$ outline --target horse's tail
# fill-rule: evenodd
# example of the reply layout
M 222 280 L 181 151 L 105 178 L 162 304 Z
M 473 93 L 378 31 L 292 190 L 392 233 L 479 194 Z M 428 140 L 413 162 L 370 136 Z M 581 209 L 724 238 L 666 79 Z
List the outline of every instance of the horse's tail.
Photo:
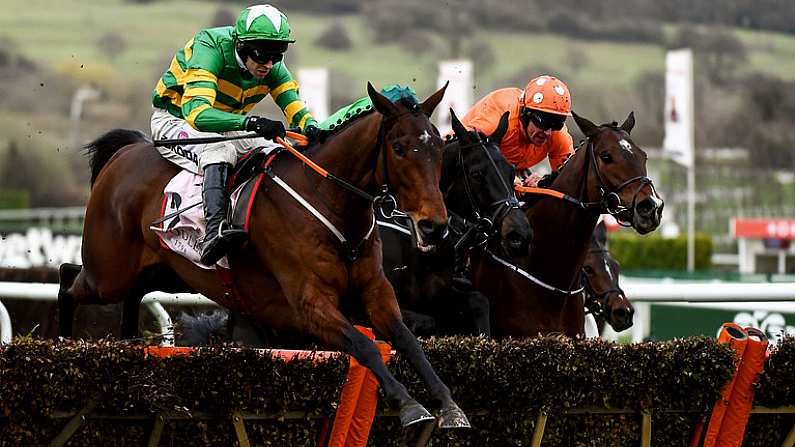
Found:
M 115 129 L 106 133 L 92 142 L 85 145 L 83 148 L 89 157 L 89 164 L 91 171 L 90 185 L 92 186 L 102 169 L 116 152 L 123 147 L 135 143 L 143 141 L 148 141 L 145 135 L 141 132 L 137 130 L 119 129 Z
M 194 316 L 182 311 L 177 318 L 178 332 L 177 337 L 180 345 L 187 346 L 209 346 L 216 338 L 227 339 L 226 333 L 228 316 L 223 310 L 216 310 L 209 314 L 201 314 Z

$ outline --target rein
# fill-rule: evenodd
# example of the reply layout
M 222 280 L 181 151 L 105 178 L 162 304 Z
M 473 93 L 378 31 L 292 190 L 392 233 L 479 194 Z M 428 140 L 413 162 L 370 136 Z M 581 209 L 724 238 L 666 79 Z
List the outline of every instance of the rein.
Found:
M 556 190 L 546 188 L 526 187 L 517 185 L 513 188 L 519 192 L 548 196 L 570 203 L 586 211 L 597 212 L 601 214 L 606 212 L 616 217 L 622 226 L 631 226 L 622 222 L 617 215 L 623 212 L 629 212 L 630 218 L 634 213 L 637 195 L 644 186 L 649 185 L 652 189 L 653 195 L 657 194 L 651 179 L 646 176 L 638 176 L 628 179 L 612 190 L 607 189 L 603 178 L 599 170 L 594 152 L 593 140 L 589 137 L 579 143 L 574 150 L 578 150 L 587 141 L 586 156 L 592 160 L 587 165 L 586 172 L 583 178 L 583 185 L 587 186 L 589 172 L 592 166 L 595 172 L 601 197 L 599 201 L 593 202 L 587 202 Z M 547 284 L 529 273 L 489 252 L 494 260 L 523 276 L 540 286 L 548 290 L 557 292 L 567 295 L 573 295 L 586 290 L 585 284 L 576 290 L 566 290 Z M 640 183 L 634 193 L 631 207 L 622 205 L 618 192 L 636 182 Z M 598 296 L 606 295 L 614 290 L 610 290 Z M 587 196 L 587 188 L 582 187 L 580 191 L 585 190 Z M 576 281 L 576 275 L 572 282 Z
M 585 272 L 581 272 L 581 282 L 585 292 L 585 297 L 584 304 L 586 308 L 586 314 L 591 314 L 595 317 L 600 317 L 604 315 L 606 311 L 605 307 L 602 303 L 610 293 L 618 293 L 625 295 L 623 290 L 619 287 L 611 288 L 598 293 L 589 280 Z M 587 252 L 593 254 L 608 253 L 608 250 L 604 249 L 592 249 Z
M 451 230 L 460 235 L 459 240 L 453 245 L 456 253 L 465 248 L 469 249 L 484 245 L 495 231 L 495 227 L 511 210 L 520 208 L 519 202 L 486 146 L 488 139 L 484 139 L 478 134 L 478 141 L 467 145 L 458 145 L 458 162 L 463 180 L 464 188 L 474 220 L 463 217 L 449 210 Z M 475 198 L 463 152 L 473 148 L 478 148 L 483 150 L 490 165 L 496 174 L 505 193 L 505 198 L 497 200 L 485 206 L 486 214 L 478 204 Z M 455 231 L 456 223 L 460 223 L 464 231 Z M 487 212 L 491 209 L 495 210 L 489 214 Z
M 634 214 L 637 195 L 647 184 L 651 187 L 653 195 L 657 195 L 653 182 L 648 176 L 638 176 L 628 179 L 612 190 L 605 187 L 605 182 L 598 167 L 591 138 L 587 138 L 578 144 L 577 148 L 587 141 L 586 154 L 591 160 L 588 168 L 592 166 L 597 178 L 599 191 L 601 196 L 600 200 L 593 202 L 586 202 L 556 190 L 546 188 L 528 187 L 518 185 L 513 187 L 517 192 L 538 195 L 544 195 L 565 201 L 586 210 L 614 216 L 620 225 L 627 227 L 632 225 L 617 216 L 625 212 L 629 213 L 630 221 Z M 636 182 L 640 183 L 633 194 L 631 206 L 623 205 L 618 194 L 623 189 Z M 587 171 L 583 182 L 589 181 Z
M 487 253 L 497 262 L 510 269 L 534 283 L 548 290 L 560 293 L 566 295 L 575 295 L 584 291 L 584 287 L 572 290 L 561 289 L 551 285 L 541 280 L 528 272 L 509 262 L 499 257 L 489 250 L 487 249 Z

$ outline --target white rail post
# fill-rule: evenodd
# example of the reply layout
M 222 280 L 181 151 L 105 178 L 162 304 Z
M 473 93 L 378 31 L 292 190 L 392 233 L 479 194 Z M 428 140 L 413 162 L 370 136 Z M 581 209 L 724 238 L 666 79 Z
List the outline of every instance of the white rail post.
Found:
M 9 314 L 7 310 L 0 300 L 0 344 L 10 344 L 12 337 L 12 331 L 11 322 Z

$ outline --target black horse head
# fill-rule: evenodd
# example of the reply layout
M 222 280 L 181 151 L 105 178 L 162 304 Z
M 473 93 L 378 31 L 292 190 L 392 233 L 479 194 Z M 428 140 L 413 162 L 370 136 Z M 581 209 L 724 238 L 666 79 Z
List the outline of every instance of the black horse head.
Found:
M 505 111 L 495 131 L 487 136 L 480 132 L 467 130 L 451 109 L 452 125 L 456 138 L 446 146 L 442 169 L 441 186 L 449 212 L 477 225 L 484 242 L 491 235 L 500 235 L 502 249 L 509 255 L 519 254 L 524 250 L 532 237 L 531 229 L 525 214 L 518 208 L 519 204 L 513 191 L 512 184 L 514 169 L 500 151 L 499 144 L 506 132 L 509 113 Z

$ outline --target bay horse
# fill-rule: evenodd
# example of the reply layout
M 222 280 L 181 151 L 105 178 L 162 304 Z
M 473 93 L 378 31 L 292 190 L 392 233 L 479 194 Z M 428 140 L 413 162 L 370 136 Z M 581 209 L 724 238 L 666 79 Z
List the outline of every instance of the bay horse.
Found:
M 608 249 L 606 228 L 603 221 L 598 224 L 591 240 L 591 244 L 586 254 L 581 273 L 581 283 L 583 287 L 585 311 L 593 316 L 600 334 L 608 323 L 617 333 L 631 327 L 633 323 L 634 307 L 621 288 L 619 283 L 620 265 L 611 255 Z
M 550 188 L 564 194 L 564 198 L 543 196 L 526 211 L 535 235 L 529 252 L 514 259 L 505 259 L 486 251 L 473 261 L 473 285 L 491 298 L 492 335 L 498 337 L 520 337 L 563 332 L 569 336 L 581 336 L 584 330 L 583 321 L 571 321 L 583 317 L 583 303 L 579 282 L 579 273 L 590 245 L 590 241 L 600 214 L 609 213 L 642 235 L 658 228 L 664 204 L 646 171 L 647 154 L 631 140 L 630 134 L 635 122 L 632 112 L 620 126 L 615 123 L 598 126 L 573 112 L 574 120 L 586 138 L 584 147 L 580 146 L 561 168 Z
M 404 320 L 416 335 L 489 335 L 489 302 L 487 297 L 462 278 L 467 275 L 465 263 L 469 252 L 482 249 L 489 240 L 494 240 L 500 252 L 515 255 L 525 250 L 532 236 L 527 218 L 520 207 L 512 186 L 513 168 L 500 151 L 499 144 L 507 129 L 509 113 L 505 112 L 494 132 L 487 136 L 475 131 L 468 131 L 451 109 L 451 122 L 455 137 L 450 139 L 445 146 L 442 166 L 441 187 L 450 220 L 450 232 L 434 253 L 423 253 L 412 249 L 412 243 L 399 219 L 379 219 L 379 228 L 384 244 L 384 269 L 395 290 Z
M 82 251 L 83 267 L 63 266 L 59 299 L 61 334 L 69 337 L 75 305 L 125 302 L 125 311 L 136 312 L 143 294 L 156 290 L 193 289 L 234 312 L 246 313 L 267 327 L 310 335 L 326 346 L 349 354 L 376 374 L 388 402 L 398 406 L 403 426 L 434 418 L 386 368 L 374 343 L 353 327 L 338 309 L 342 303 L 354 303 L 362 308 L 377 332 L 407 358 L 441 406 L 440 427 L 469 427 L 468 419 L 452 399 L 449 388 L 439 379 L 415 338 L 403 323 L 394 292 L 383 272 L 381 258 L 381 240 L 375 231 L 374 203 L 364 197 L 381 195 L 380 201 L 393 201 L 408 215 L 418 250 L 432 250 L 446 231 L 447 214 L 439 187 L 443 141 L 428 118 L 443 96 L 446 86 L 421 103 L 407 96 L 393 103 L 368 84 L 367 90 L 375 108 L 339 129 L 323 143 L 310 146 L 306 152 L 318 165 L 330 167 L 336 179 L 345 179 L 348 189 L 308 170 L 297 158 L 280 156 L 273 161 L 253 204 L 249 226 L 249 243 L 227 257 L 236 294 L 227 294 L 217 275 L 164 248 L 150 225 L 160 215 L 164 187 L 180 168 L 164 159 L 139 133 L 116 129 L 88 145 L 93 184 L 86 211 Z M 295 199 L 282 184 L 289 185 L 306 203 Z M 135 335 L 135 328 L 122 326 L 122 336 Z M 326 219 L 326 223 L 305 207 L 307 203 Z

